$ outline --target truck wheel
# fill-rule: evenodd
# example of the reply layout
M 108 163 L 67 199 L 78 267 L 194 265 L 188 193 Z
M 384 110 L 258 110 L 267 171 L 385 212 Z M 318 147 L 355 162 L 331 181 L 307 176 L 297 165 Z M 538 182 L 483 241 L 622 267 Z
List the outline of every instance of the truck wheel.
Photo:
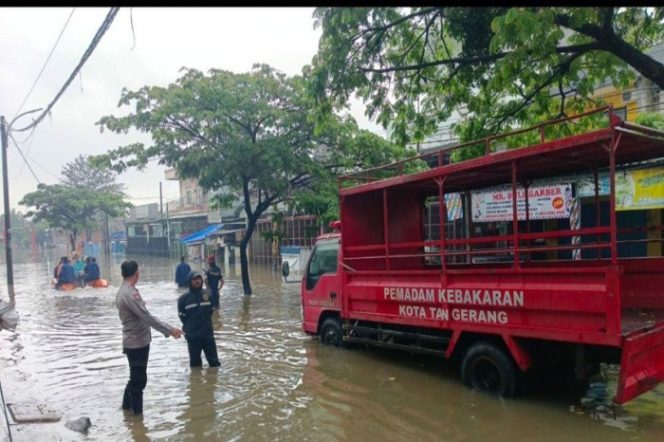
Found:
M 326 318 L 323 322 L 320 328 L 319 337 L 320 341 L 326 345 L 329 345 L 337 347 L 341 344 L 343 336 L 343 332 L 339 320 L 335 318 Z
M 504 397 L 514 397 L 517 390 L 517 376 L 516 367 L 509 354 L 495 345 L 484 342 L 479 342 L 470 347 L 463 360 L 461 368 L 462 381 L 468 386 L 477 390 Z

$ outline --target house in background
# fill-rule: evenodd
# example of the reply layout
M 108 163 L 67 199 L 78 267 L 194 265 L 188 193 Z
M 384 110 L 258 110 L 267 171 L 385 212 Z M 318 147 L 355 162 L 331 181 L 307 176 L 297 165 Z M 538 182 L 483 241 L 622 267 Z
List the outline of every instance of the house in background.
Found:
M 621 119 L 631 122 L 634 122 L 638 115 L 643 112 L 660 112 L 664 111 L 664 96 L 659 88 L 650 80 L 637 73 L 635 81 L 626 88 L 621 90 L 614 88 L 610 81 L 606 81 L 596 87 L 594 97 L 603 99 L 609 104 L 613 106 L 614 110 Z M 660 63 L 664 63 L 664 42 L 661 42 L 644 52 Z

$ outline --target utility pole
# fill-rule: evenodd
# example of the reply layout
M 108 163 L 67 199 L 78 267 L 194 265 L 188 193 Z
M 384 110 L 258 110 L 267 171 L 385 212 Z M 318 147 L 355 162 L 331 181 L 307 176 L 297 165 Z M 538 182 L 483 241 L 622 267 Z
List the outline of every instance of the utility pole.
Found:
M 9 201 L 8 181 L 7 162 L 8 136 L 8 128 L 4 116 L 0 116 L 0 120 L 2 151 L 3 190 L 4 200 L 4 229 L 6 262 L 7 284 L 7 288 L 11 305 L 15 308 L 15 296 L 13 272 L 13 265 L 11 243 L 11 235 L 10 231 L 11 227 Z
M 163 206 L 162 187 L 162 183 L 160 180 L 159 185 L 159 191 L 160 209 L 160 215 L 162 219 L 163 217 Z
M 170 227 L 169 220 L 169 216 L 168 201 L 166 204 L 166 231 L 167 241 L 169 252 L 169 256 L 172 256 L 171 246 Z
M 110 263 L 110 234 L 109 230 L 108 214 L 105 212 L 103 212 L 103 224 L 102 231 L 103 229 L 104 254 L 105 260 Z

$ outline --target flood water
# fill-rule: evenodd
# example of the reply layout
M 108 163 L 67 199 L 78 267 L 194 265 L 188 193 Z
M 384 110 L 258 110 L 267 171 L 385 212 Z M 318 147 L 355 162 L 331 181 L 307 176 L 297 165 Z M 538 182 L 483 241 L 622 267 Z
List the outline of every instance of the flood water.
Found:
M 325 347 L 302 332 L 299 284 L 285 284 L 276 273 L 265 267 L 252 268 L 253 296 L 243 297 L 239 275 L 226 268 L 220 310 L 214 318 L 221 368 L 189 369 L 185 339 L 173 340 L 153 331 L 142 420 L 120 410 L 122 392 L 129 376 L 126 359 L 121 350 L 121 328 L 114 300 L 119 282 L 119 260 L 101 272 L 112 283 L 108 289 L 84 289 L 62 294 L 51 290 L 49 278 L 53 265 L 43 260 L 14 265 L 20 323 L 17 333 L 0 332 L 0 379 L 7 403 L 35 402 L 49 406 L 63 417 L 58 423 L 11 425 L 14 441 L 153 441 L 243 441 L 307 440 L 318 441 L 357 440 L 534 441 L 664 441 L 664 386 L 621 407 L 611 406 L 617 373 L 615 367 L 605 367 L 587 389 L 579 391 L 569 382 L 540 378 L 538 385 L 516 401 L 491 398 L 462 386 L 456 365 L 440 359 L 376 349 L 341 349 Z M 176 305 L 178 295 L 172 282 L 174 262 L 139 257 L 141 279 L 137 285 L 150 311 L 161 319 L 179 327 Z M 85 436 L 65 428 L 66 421 L 88 415 L 93 425 Z M 0 273 L 0 293 L 6 294 L 4 264 Z M 0 430 L 0 442 L 8 436 Z

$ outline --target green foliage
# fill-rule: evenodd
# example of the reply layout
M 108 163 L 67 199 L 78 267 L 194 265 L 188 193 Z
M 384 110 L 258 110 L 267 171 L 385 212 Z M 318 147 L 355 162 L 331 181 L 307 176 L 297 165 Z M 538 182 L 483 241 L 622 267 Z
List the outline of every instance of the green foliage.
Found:
M 353 93 L 367 103 L 367 114 L 391 129 L 393 138 L 401 144 L 420 141 L 448 119 L 454 110 L 462 109 L 470 115 L 457 129 L 463 140 L 476 139 L 546 120 L 577 113 L 596 106 L 591 97 L 596 85 L 608 78 L 616 88 L 624 87 L 635 79 L 634 69 L 664 89 L 664 66 L 641 52 L 664 38 L 664 8 L 625 7 L 532 7 L 450 8 L 446 7 L 376 8 L 330 8 L 317 8 L 314 14 L 316 25 L 322 27 L 323 33 L 312 65 L 310 90 L 316 100 L 318 125 L 324 124 L 326 116 L 334 110 L 345 106 Z M 534 139 L 531 134 L 516 143 L 529 143 Z M 461 156 L 474 154 L 468 148 Z
M 664 131 L 664 114 L 657 112 L 645 112 L 637 116 L 635 122 L 640 125 Z
M 498 136 L 484 135 L 491 138 L 488 142 L 486 138 L 479 140 L 475 143 L 454 150 L 451 155 L 451 162 L 458 162 L 478 157 L 490 153 L 530 146 L 599 129 L 608 127 L 608 113 L 593 113 L 591 114 L 557 121 L 551 121 L 543 125 L 534 125 L 526 126 L 527 131 L 521 132 L 519 127 L 513 128 L 514 134 L 507 132 Z M 476 128 L 477 120 L 470 120 L 457 125 L 463 143 L 472 134 L 485 132 Z M 536 121 L 542 117 L 535 115 L 530 118 Z
M 89 161 L 89 157 L 84 155 L 80 155 L 72 162 L 67 164 L 63 167 L 62 174 L 64 177 L 63 182 L 69 186 L 99 191 L 122 192 L 123 185 L 116 183 L 116 174 L 113 170 L 96 168 L 91 165 Z
M 35 223 L 30 221 L 21 213 L 16 211 L 15 209 L 11 209 L 10 214 L 11 231 L 12 243 L 15 251 L 19 253 L 29 250 L 31 246 L 33 229 L 36 235 L 37 234 L 44 231 L 48 227 L 43 223 Z M 0 217 L 0 224 L 4 225 L 4 213 Z
M 36 191 L 26 194 L 19 204 L 32 208 L 26 213 L 26 217 L 30 218 L 35 222 L 45 222 L 51 227 L 69 231 L 72 244 L 74 244 L 79 231 L 96 226 L 95 215 L 99 210 L 111 216 L 118 216 L 131 204 L 124 202 L 124 195 L 118 192 L 100 191 L 83 187 L 78 188 L 67 185 L 59 184 L 53 185 L 39 184 Z
M 64 177 L 63 184 L 50 185 L 39 184 L 36 191 L 26 194 L 19 203 L 31 209 L 25 215 L 34 222 L 42 222 L 51 227 L 69 231 L 71 243 L 73 249 L 78 233 L 83 230 L 97 227 L 96 216 L 97 212 L 103 212 L 112 217 L 121 215 L 131 204 L 125 201 L 126 195 L 121 191 L 122 185 L 115 183 L 116 175 L 111 171 L 94 169 L 85 156 L 81 155 L 63 167 L 62 173 Z
M 92 159 L 94 166 L 122 172 L 130 167 L 142 168 L 154 157 L 162 164 L 175 168 L 181 178 L 194 178 L 206 190 L 226 189 L 243 200 L 248 227 L 240 246 L 244 291 L 251 294 L 246 261 L 246 247 L 258 218 L 272 205 L 306 192 L 315 192 L 320 180 L 328 180 L 341 171 L 392 158 L 399 149 L 386 143 L 377 143 L 369 134 L 358 130 L 354 120 L 327 116 L 325 125 L 315 130 L 311 116 L 313 105 L 302 77 L 289 77 L 266 65 L 255 65 L 251 72 L 240 74 L 214 69 L 205 74 L 195 69 L 184 69 L 183 75 L 168 87 L 146 86 L 136 91 L 123 90 L 119 105 L 134 108 L 127 116 L 104 116 L 98 123 L 102 130 L 107 129 L 117 133 L 126 133 L 131 127 L 150 134 L 154 143 L 149 146 L 138 143 L 120 147 Z M 227 194 L 214 202 L 221 206 L 230 202 Z
M 328 145 L 324 150 L 328 163 L 334 167 L 318 168 L 307 186 L 297 190 L 294 194 L 295 207 L 299 212 L 316 215 L 322 225 L 326 226 L 331 221 L 339 219 L 338 176 L 353 173 L 402 160 L 415 153 L 389 142 L 375 134 L 369 131 L 359 129 L 353 120 L 348 119 L 326 127 L 328 134 L 334 133 L 334 137 L 328 136 L 328 139 L 335 138 L 338 144 L 334 146 Z M 395 176 L 394 169 L 381 171 L 370 171 L 372 180 Z M 406 165 L 404 171 L 409 173 L 428 166 L 412 162 Z M 352 184 L 359 184 L 365 181 L 360 181 Z

